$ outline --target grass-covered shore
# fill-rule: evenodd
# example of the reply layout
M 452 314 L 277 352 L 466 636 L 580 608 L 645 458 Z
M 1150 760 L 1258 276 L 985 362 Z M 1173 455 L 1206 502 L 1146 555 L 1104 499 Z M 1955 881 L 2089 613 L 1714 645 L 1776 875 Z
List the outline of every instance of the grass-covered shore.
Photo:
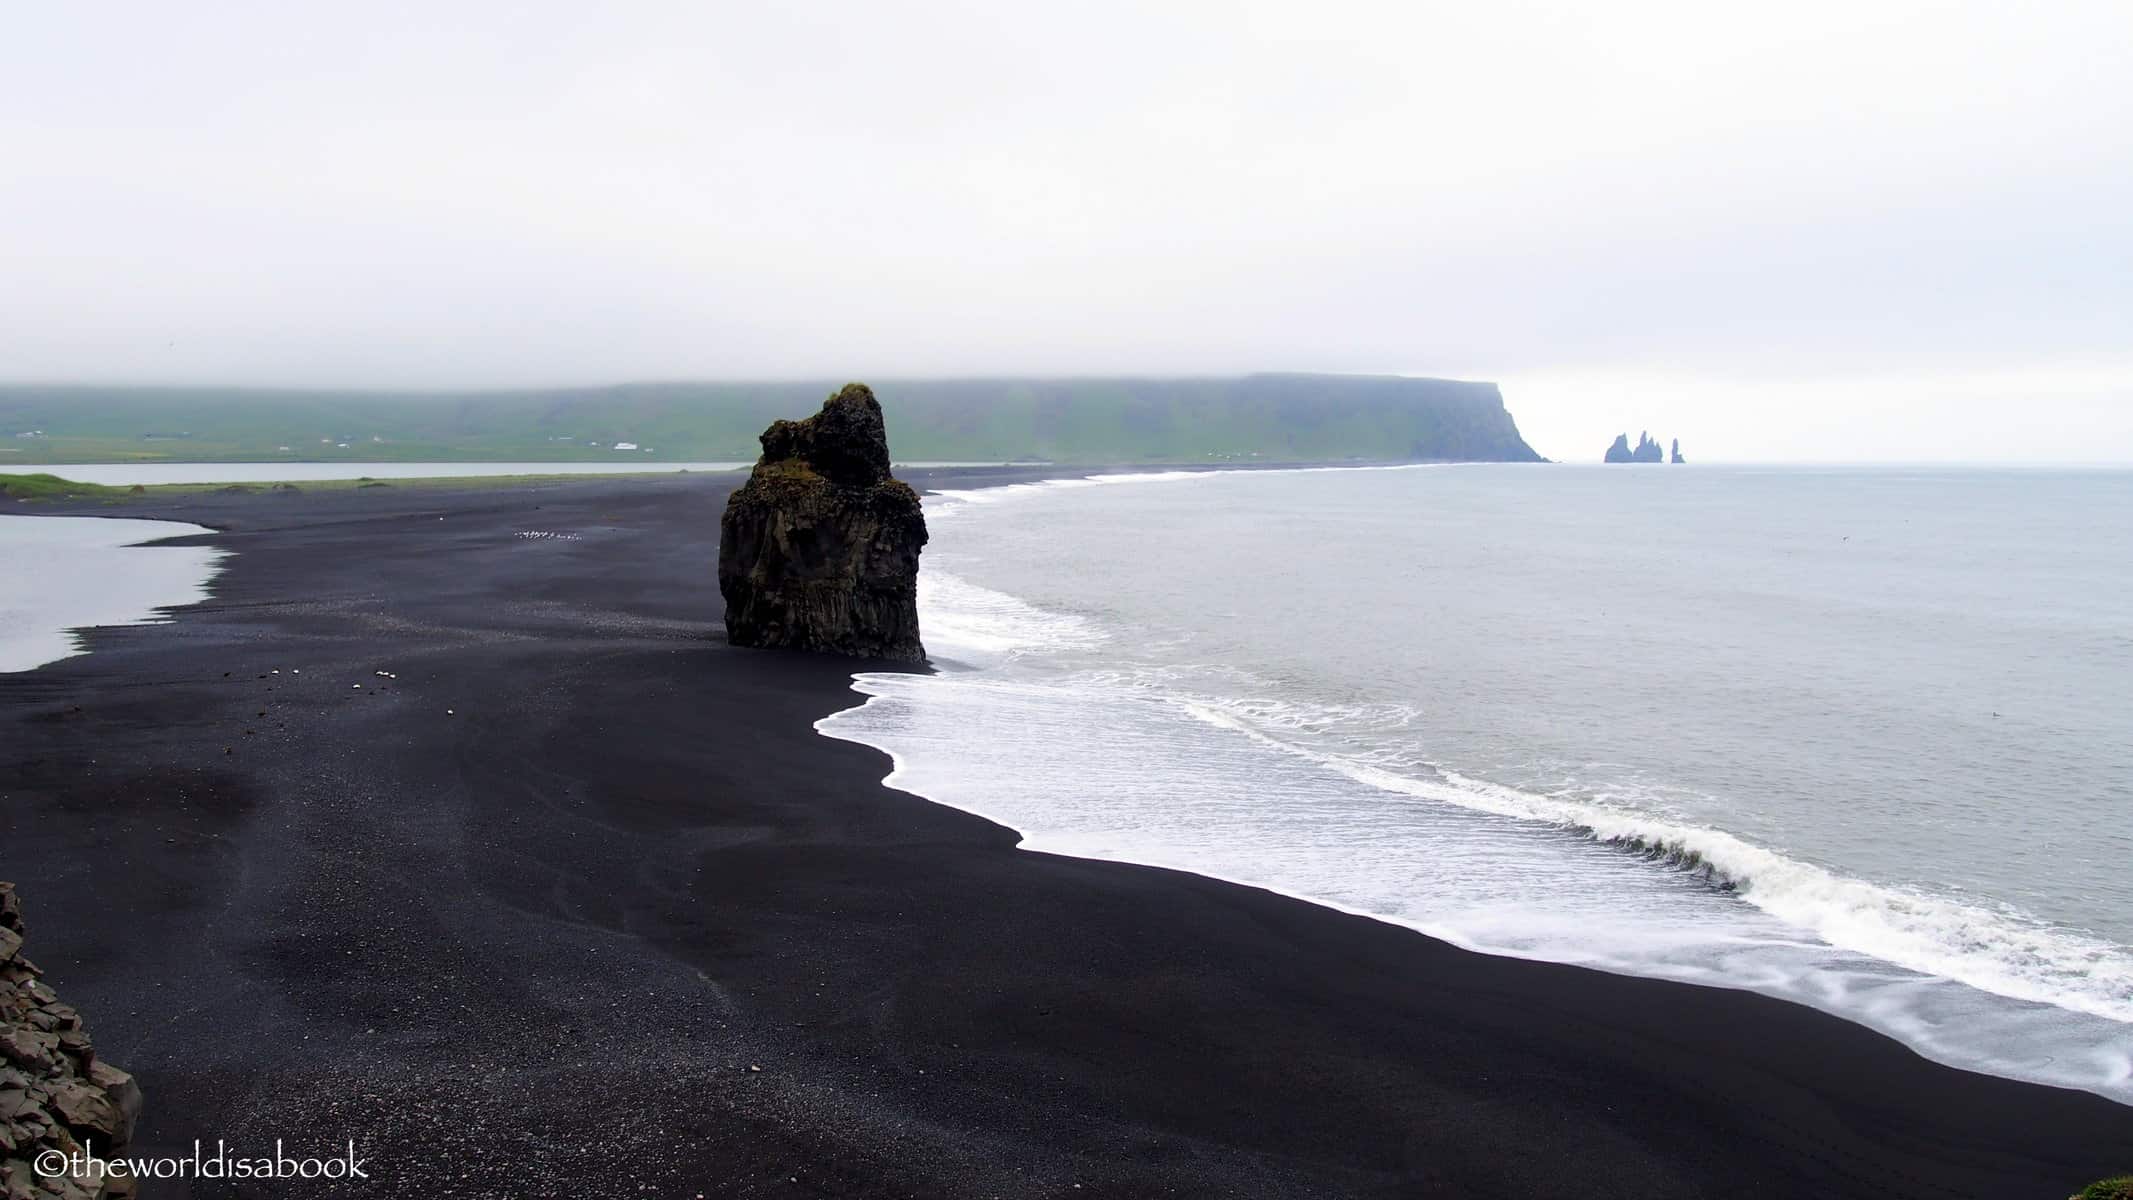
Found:
M 289 494 L 383 488 L 448 488 L 454 490 L 524 486 L 599 479 L 624 480 L 672 475 L 683 472 L 671 468 L 629 472 L 572 473 L 448 476 L 381 479 L 366 476 L 346 479 L 175 483 L 148 485 L 108 485 L 71 480 L 52 473 L 0 474 L 0 500 L 20 502 L 95 502 L 122 503 L 205 494 Z

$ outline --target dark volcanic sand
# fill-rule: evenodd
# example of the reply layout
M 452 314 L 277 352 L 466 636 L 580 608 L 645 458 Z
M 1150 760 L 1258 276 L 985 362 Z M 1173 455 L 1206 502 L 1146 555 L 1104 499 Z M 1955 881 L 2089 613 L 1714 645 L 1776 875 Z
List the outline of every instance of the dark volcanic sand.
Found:
M 1189 875 L 1018 852 L 1008 830 L 882 787 L 883 755 L 811 732 L 811 721 L 852 701 L 846 663 L 725 647 L 713 577 L 718 511 L 730 476 L 450 491 L 411 488 L 157 501 L 116 511 L 207 523 L 234 552 L 210 601 L 166 626 L 98 632 L 93 654 L 0 680 L 0 876 L 21 882 L 35 958 L 149 1095 L 143 1150 L 223 1138 L 238 1152 L 361 1145 L 377 1196 L 970 1196 L 2063 1197 L 2088 1180 L 2133 1166 L 2133 1108 L 1936 1066 L 1875 1033 L 1778 1000 L 1466 953 L 1392 926 Z M 229 1194 L 164 1185 L 149 1195 Z

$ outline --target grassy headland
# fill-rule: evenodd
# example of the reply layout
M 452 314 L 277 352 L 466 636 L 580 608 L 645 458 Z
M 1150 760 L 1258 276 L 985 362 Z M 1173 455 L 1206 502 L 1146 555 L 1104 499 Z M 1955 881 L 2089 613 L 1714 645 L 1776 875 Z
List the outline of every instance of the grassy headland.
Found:
M 642 472 L 483 475 L 377 479 L 369 477 L 326 480 L 209 482 L 119 486 L 73 481 L 54 474 L 0 474 L 0 502 L 63 502 L 95 501 L 115 503 L 165 497 L 214 493 L 294 493 L 348 491 L 370 488 L 447 488 L 452 490 L 520 486 L 592 480 L 634 479 L 674 474 L 671 469 L 650 468 Z
M 19 475 L 0 475 L 0 498 L 19 501 L 104 499 L 109 500 L 123 499 L 133 494 L 126 488 L 78 482 L 47 473 Z
M 600 388 L 450 393 L 394 393 L 31 385 L 0 385 L 0 467 L 88 462 L 422 461 L 753 461 L 759 435 L 771 420 L 813 410 L 836 385 L 826 382 L 648 384 Z M 887 381 L 876 387 L 886 406 L 892 447 L 901 460 L 1092 463 L 1391 460 L 1534 461 L 1494 384 L 1381 376 L 1259 375 L 1200 379 L 1027 379 Z

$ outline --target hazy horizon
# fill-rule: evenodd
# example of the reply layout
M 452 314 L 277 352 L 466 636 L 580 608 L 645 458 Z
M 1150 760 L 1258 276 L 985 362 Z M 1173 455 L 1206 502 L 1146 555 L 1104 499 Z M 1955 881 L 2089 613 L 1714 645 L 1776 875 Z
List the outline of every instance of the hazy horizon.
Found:
M 673 4 L 378 6 L 50 7 L 21 15 L 0 53 L 7 187 L 0 189 L 0 378 L 97 384 L 425 391 L 607 385 L 623 381 L 1242 374 L 1274 370 L 1493 380 L 1540 453 L 1577 462 L 1644 428 L 1706 461 L 2133 461 L 2133 84 L 2120 65 L 2133 14 L 2120 0 L 2072 0 L 2033 12 L 1980 3 L 1807 3 L 1757 15 L 1641 0 L 1602 9 L 1554 4 L 1083 5 L 1068 13 L 940 2 L 777 11 Z
M 1966 442 L 1978 425 L 1922 423 L 1903 405 L 1859 405 L 1856 394 L 1837 395 L 1824 402 L 1796 399 L 1790 385 L 1773 381 L 1741 385 L 1741 393 L 1757 406 L 1766 423 L 1710 422 L 1707 404 L 1691 391 L 1706 384 L 1642 380 L 1613 384 L 1543 379 L 1494 380 L 1527 443 L 1546 458 L 1562 462 L 1598 461 L 1607 444 L 1619 433 L 1634 439 L 1647 432 L 1664 444 L 1680 439 L 1685 457 L 1703 464 L 1892 464 L 2125 465 L 2133 459 L 2125 450 L 2054 452 L 2051 439 L 2066 433 L 2068 425 L 2030 420 L 1991 454 L 1972 453 Z M 0 388 L 21 387 L 268 391 L 440 396 L 711 384 L 820 384 L 831 389 L 851 376 L 793 374 L 781 377 L 568 381 L 520 387 L 418 388 L 357 388 L 320 385 L 177 383 L 148 384 L 61 380 L 0 380 Z M 866 375 L 893 413 L 897 383 L 942 380 L 1121 378 L 1061 371 L 1017 376 L 992 373 L 955 376 Z M 2126 444 L 2133 444 L 2133 405 L 2101 400 L 2086 413 L 2088 428 L 2106 430 Z M 1139 373 L 1139 378 L 1156 379 L 1297 373 L 1240 371 L 1188 373 Z M 2006 407 L 1999 399 L 1968 400 L 1979 425 Z M 1613 420 L 1616 413 L 1641 415 L 1638 421 Z M 1382 372 L 1319 372 L 1323 374 L 1393 374 Z

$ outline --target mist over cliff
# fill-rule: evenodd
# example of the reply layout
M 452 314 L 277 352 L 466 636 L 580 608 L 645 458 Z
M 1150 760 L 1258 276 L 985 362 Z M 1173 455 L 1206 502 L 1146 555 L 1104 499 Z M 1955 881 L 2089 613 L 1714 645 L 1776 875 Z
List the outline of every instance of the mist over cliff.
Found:
M 464 393 L 394 393 L 16 385 L 0 387 L 0 468 L 20 464 L 147 459 L 152 461 L 361 460 L 381 461 L 642 459 L 647 462 L 753 460 L 759 432 L 773 419 L 818 403 L 831 384 L 804 382 L 682 383 Z M 1080 463 L 1363 460 L 1537 461 L 1493 383 L 1389 376 L 1265 374 L 1222 378 L 1017 378 L 883 381 L 879 386 L 899 459 L 906 461 L 1044 461 Z

